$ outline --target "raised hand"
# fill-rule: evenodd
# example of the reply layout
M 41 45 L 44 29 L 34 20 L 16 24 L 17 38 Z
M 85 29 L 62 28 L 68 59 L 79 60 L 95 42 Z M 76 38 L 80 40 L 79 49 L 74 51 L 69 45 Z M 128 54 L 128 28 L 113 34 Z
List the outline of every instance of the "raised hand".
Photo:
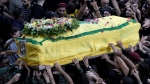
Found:
M 13 83 L 18 81 L 21 75 L 22 74 L 18 73 L 17 74 L 13 76 L 9 82 L 6 84 L 13 84 Z
M 97 2 L 94 0 L 93 1 L 92 3 L 91 1 L 91 4 L 95 11 L 99 11 L 99 7 L 97 6 Z
M 134 12 L 137 12 L 138 8 L 138 4 L 132 4 L 132 6 L 131 7 Z
M 44 71 L 43 76 L 47 84 L 50 83 L 50 79 L 46 71 Z
M 38 79 L 40 79 L 40 78 L 42 74 L 41 72 L 37 71 L 35 71 L 35 74 Z
M 85 67 L 88 67 L 89 65 L 88 57 L 87 56 L 83 58 L 83 60 Z
M 147 19 L 143 22 L 145 23 L 141 26 L 144 28 L 149 28 L 150 26 L 150 20 L 148 19 Z
M 64 71 L 60 65 L 56 62 L 54 65 L 57 71 L 62 72 Z
M 117 53 L 117 50 L 114 44 L 112 43 L 110 43 L 109 46 L 113 49 L 114 53 Z
M 107 54 L 105 54 L 101 56 L 101 58 L 106 60 L 107 62 L 109 59 L 109 58 Z
M 139 74 L 137 70 L 135 68 L 134 71 L 133 69 L 131 73 L 137 78 L 139 77 Z
M 117 49 L 117 54 L 116 52 L 117 56 L 120 56 L 120 58 L 123 54 L 121 50 Z
M 134 47 L 131 45 L 129 45 L 129 50 L 132 52 L 134 52 Z
M 74 60 L 73 58 L 73 63 L 75 64 L 77 68 L 80 68 L 79 61 L 76 57 Z

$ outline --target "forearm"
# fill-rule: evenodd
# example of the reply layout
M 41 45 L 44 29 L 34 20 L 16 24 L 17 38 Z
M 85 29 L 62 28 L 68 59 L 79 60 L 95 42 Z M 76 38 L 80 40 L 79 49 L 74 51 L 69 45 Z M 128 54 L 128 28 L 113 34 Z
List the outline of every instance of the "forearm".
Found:
M 118 64 L 125 76 L 128 76 L 129 72 L 129 69 L 125 63 L 120 57 L 116 56 L 117 62 Z
M 93 72 L 97 77 L 100 77 L 93 69 L 89 69 L 89 71 Z
M 121 12 L 117 2 L 116 0 L 111 0 L 114 8 L 116 12 L 116 15 L 119 16 L 120 16 Z
M 74 84 L 71 78 L 65 71 L 61 71 L 61 73 L 67 81 L 69 84 Z
M 142 48 L 149 53 L 150 53 L 150 49 L 144 45 L 142 45 Z
M 10 80 L 5 84 L 13 84 L 12 80 Z
M 5 50 L 14 40 L 13 37 L 10 41 L 4 44 L 4 45 Z
M 144 54 L 146 54 L 146 51 L 144 49 L 140 48 L 138 49 Z
M 123 54 L 121 57 L 127 65 L 131 70 L 136 69 L 135 65 L 125 56 Z
M 13 16 L 5 12 L 3 12 L 3 15 L 8 18 L 13 19 L 14 19 Z
M 135 20 L 138 22 L 139 22 L 136 16 L 133 17 L 134 19 Z
M 96 11 L 95 14 L 97 17 L 98 18 L 102 18 L 102 17 L 99 10 L 94 10 Z
M 117 63 L 114 62 L 110 60 L 107 60 L 107 62 L 113 66 L 118 69 L 120 69 L 120 68 Z
M 136 13 L 137 13 L 137 17 L 140 22 L 141 19 L 141 13 L 139 9 L 138 9 Z
M 55 84 L 54 78 L 53 77 L 51 70 L 50 71 L 51 73 L 48 73 L 48 76 L 49 74 L 51 84 Z
M 142 84 L 142 82 L 139 76 L 137 77 L 136 77 L 138 84 Z
M 79 21 L 82 17 L 87 6 L 85 2 L 84 4 L 80 9 L 76 17 Z

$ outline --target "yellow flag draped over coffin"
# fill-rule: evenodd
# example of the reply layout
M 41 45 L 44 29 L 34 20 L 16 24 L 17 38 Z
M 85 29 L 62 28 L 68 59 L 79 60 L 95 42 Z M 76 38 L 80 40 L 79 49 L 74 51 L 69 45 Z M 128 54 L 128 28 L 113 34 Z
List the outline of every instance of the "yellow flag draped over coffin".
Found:
M 114 43 L 116 46 L 116 41 L 122 40 L 124 46 L 133 45 L 135 45 L 139 40 L 139 36 L 138 32 L 140 28 L 140 24 L 139 23 L 134 21 L 135 20 L 128 20 L 130 19 L 114 16 L 108 16 L 110 17 L 100 18 L 98 24 L 93 24 L 89 22 L 81 22 L 79 28 L 71 32 L 68 32 L 55 39 L 51 39 L 45 38 L 40 37 L 34 38 L 30 36 L 26 36 L 26 40 L 28 41 L 26 44 L 26 55 L 20 59 L 22 59 L 26 61 L 30 66 L 45 65 L 52 65 L 56 62 L 60 63 L 62 65 L 69 63 L 71 63 L 73 58 L 77 58 L 80 60 L 82 60 L 84 56 L 90 55 L 91 56 L 107 53 L 111 52 L 112 51 L 110 47 L 107 45 L 110 43 Z

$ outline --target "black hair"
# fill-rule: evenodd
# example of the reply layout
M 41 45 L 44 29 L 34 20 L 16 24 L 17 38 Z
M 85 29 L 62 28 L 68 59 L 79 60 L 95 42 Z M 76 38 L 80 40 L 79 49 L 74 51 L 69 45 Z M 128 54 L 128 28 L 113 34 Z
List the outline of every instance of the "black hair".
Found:
M 14 35 L 15 32 L 19 31 L 19 28 L 17 27 L 12 27 L 10 31 L 10 34 L 13 35 Z
M 22 13 L 22 10 L 18 8 L 17 8 L 12 12 L 16 20 L 17 19 L 19 18 L 21 13 Z
M 132 78 L 128 77 L 123 77 L 122 82 L 122 84 L 134 84 L 134 82 Z
M 46 18 L 51 19 L 49 18 L 59 17 L 57 14 L 51 11 L 47 11 L 45 14 L 45 18 L 48 19 Z
M 126 2 L 124 1 L 119 1 L 118 4 L 119 8 L 125 8 L 125 6 Z
M 112 84 L 119 84 L 121 79 L 121 77 L 118 72 L 114 71 L 115 70 L 111 70 L 109 71 L 108 72 L 108 77 L 111 83 Z
M 104 7 L 100 9 L 100 13 L 101 11 L 102 16 L 104 16 L 104 12 L 106 11 L 110 13 L 112 16 L 113 12 L 112 9 L 109 7 Z
M 140 73 L 141 76 L 147 76 L 148 78 L 149 74 L 149 66 L 144 62 L 140 62 L 139 65 L 138 69 Z
M 67 8 L 67 12 L 68 14 L 75 13 L 75 8 L 76 10 L 75 4 L 73 2 L 69 2 L 67 5 L 66 10 Z

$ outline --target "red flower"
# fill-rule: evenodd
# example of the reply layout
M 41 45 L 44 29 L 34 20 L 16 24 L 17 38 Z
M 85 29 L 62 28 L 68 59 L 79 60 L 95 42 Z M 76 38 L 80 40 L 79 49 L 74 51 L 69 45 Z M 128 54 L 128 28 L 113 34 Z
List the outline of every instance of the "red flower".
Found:
M 106 21 L 105 26 L 110 23 L 108 21 L 107 23 Z
M 23 34 L 22 38 L 25 39 L 25 36 Z

